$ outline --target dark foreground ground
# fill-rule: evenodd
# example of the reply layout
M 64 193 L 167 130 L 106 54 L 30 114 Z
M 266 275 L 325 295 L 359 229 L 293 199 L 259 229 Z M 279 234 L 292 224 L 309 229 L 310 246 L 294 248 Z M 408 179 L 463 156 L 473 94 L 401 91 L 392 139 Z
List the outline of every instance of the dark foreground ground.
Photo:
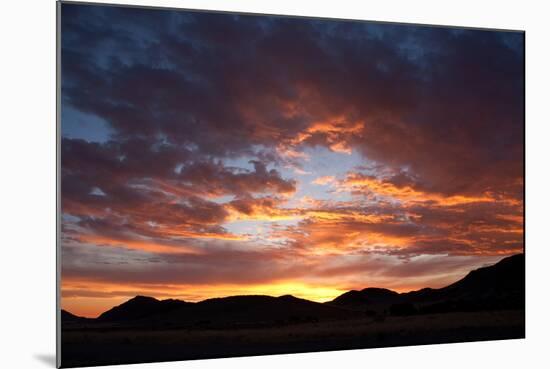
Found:
M 491 312 L 461 312 L 402 316 L 383 316 L 325 322 L 295 324 L 276 327 L 248 329 L 183 329 L 149 330 L 143 329 L 96 327 L 64 329 L 62 333 L 62 367 L 70 367 L 199 359 L 322 351 L 459 342 L 525 338 L 525 319 L 523 309 Z

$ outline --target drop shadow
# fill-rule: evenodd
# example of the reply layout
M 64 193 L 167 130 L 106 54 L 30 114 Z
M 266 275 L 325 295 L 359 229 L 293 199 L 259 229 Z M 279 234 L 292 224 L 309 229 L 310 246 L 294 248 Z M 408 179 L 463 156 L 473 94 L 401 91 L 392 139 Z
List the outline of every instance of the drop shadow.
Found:
M 41 362 L 49 366 L 50 367 L 56 368 L 57 366 L 56 358 L 55 354 L 35 354 L 33 355 L 36 360 Z

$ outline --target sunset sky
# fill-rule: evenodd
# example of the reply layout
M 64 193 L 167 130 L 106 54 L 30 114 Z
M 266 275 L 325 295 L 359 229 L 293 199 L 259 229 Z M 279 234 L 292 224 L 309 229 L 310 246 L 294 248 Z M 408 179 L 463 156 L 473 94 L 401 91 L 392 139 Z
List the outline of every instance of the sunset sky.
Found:
M 524 42 L 523 33 L 292 18 L 63 4 L 61 23 L 62 100 L 61 105 L 62 307 L 80 316 L 94 316 L 138 294 L 191 301 L 238 294 L 292 295 L 325 302 L 348 290 L 377 286 L 402 291 L 447 285 L 474 269 L 523 251 L 524 79 Z

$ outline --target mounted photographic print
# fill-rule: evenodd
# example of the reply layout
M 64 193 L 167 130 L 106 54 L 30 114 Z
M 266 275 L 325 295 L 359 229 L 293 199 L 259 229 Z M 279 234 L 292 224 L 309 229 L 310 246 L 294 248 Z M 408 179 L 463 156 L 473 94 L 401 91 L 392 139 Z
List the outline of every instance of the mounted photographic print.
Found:
M 71 367 L 293 353 L 524 338 L 525 332 L 524 189 L 524 32 L 514 31 L 221 12 L 60 2 L 58 6 L 59 234 L 58 366 Z

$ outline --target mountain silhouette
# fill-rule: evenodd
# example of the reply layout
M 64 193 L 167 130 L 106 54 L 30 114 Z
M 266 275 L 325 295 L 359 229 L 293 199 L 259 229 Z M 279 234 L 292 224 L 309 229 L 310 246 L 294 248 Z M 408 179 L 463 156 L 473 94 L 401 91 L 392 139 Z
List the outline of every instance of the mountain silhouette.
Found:
M 198 302 L 188 302 L 177 300 L 159 300 L 153 297 L 137 296 L 105 312 L 95 319 L 81 318 L 63 310 L 61 330 L 63 367 L 72 367 L 228 357 L 381 347 L 525 338 L 524 282 L 525 262 L 523 254 L 502 259 L 494 265 L 474 270 L 458 281 L 446 287 L 437 289 L 426 288 L 406 293 L 399 293 L 381 288 L 368 288 L 346 292 L 328 303 L 319 303 L 287 295 L 276 297 L 261 295 L 237 296 L 213 298 Z
M 187 302 L 173 299 L 161 300 L 145 296 L 137 296 L 103 313 L 96 319 L 81 318 L 62 309 L 62 323 L 72 325 L 85 322 L 89 324 L 111 324 L 140 327 L 231 328 L 277 326 L 291 324 L 349 319 L 372 314 L 408 315 L 422 313 L 442 313 L 456 311 L 473 311 L 515 309 L 524 309 L 525 260 L 523 253 L 505 258 L 494 265 L 473 270 L 460 280 L 446 287 L 438 289 L 425 288 L 417 291 L 401 293 L 381 288 L 370 288 L 349 291 L 326 303 L 319 303 L 287 295 L 277 297 L 258 295 L 235 296 L 209 299 L 198 302 Z
M 163 300 L 158 300 L 152 297 L 142 296 L 137 296 L 101 314 L 96 320 L 104 322 L 123 321 L 129 321 L 146 317 L 157 314 L 163 314 L 182 307 L 188 304 L 188 303 L 184 301 L 171 299 Z
M 351 291 L 339 296 L 326 304 L 358 310 L 391 311 L 398 315 L 404 315 L 419 312 L 430 313 L 456 311 L 464 311 L 502 309 L 518 309 L 524 307 L 525 263 L 524 254 L 517 254 L 503 259 L 494 265 L 480 268 L 470 272 L 462 279 L 448 286 L 438 289 L 427 288 L 400 294 L 389 290 L 374 288 L 368 288 L 361 291 Z
M 354 290 L 345 293 L 339 296 L 329 303 L 327 304 L 344 307 L 359 308 L 369 308 L 373 309 L 379 306 L 394 303 L 399 301 L 400 297 L 399 293 L 387 289 L 379 288 L 366 288 L 360 291 Z
M 272 326 L 289 324 L 330 320 L 338 320 L 355 317 L 360 315 L 342 309 L 288 295 L 277 297 L 261 295 L 246 295 L 220 298 L 214 298 L 195 303 L 173 300 L 158 300 L 151 297 L 137 296 L 101 314 L 95 321 L 99 323 L 112 323 L 129 326 L 206 328 L 211 327 L 247 327 Z M 67 322 L 74 322 L 74 319 L 68 319 Z
M 471 295 L 475 297 L 481 297 L 487 294 L 508 294 L 512 292 L 524 291 L 525 279 L 525 259 L 523 254 L 519 254 L 504 259 L 494 265 L 477 269 L 471 272 L 464 278 L 442 289 L 442 291 L 463 295 Z
M 285 295 L 280 297 L 275 297 L 258 295 L 256 296 L 237 296 L 222 298 L 209 299 L 198 303 L 192 306 L 188 309 L 188 313 L 206 319 L 210 320 L 212 324 L 219 325 L 230 325 L 236 323 L 241 325 L 245 325 L 250 322 L 263 325 L 282 324 L 304 322 L 313 322 L 323 320 L 329 320 L 346 318 L 347 314 L 339 309 L 289 295 Z
M 70 322 L 76 323 L 83 322 L 90 320 L 89 318 L 80 317 L 73 314 L 67 311 L 62 309 L 61 312 L 61 321 L 65 323 Z

